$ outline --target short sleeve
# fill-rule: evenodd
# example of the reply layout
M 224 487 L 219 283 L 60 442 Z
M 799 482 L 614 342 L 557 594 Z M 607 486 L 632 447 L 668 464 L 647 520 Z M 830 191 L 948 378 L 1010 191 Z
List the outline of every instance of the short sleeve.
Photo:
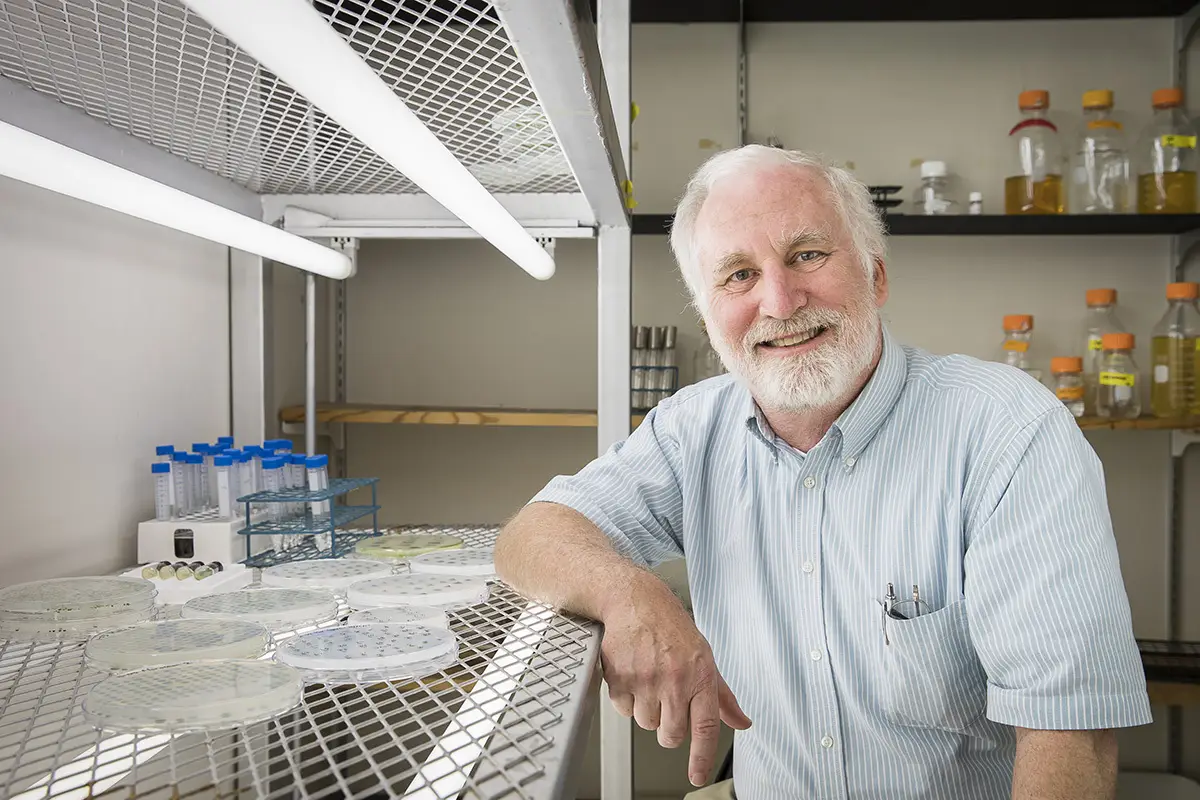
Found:
M 971 638 L 988 677 L 987 716 L 994 722 L 1031 729 L 1056 730 L 1091 730 L 1141 725 L 1152 722 L 1145 682 L 1111 524 L 1101 463 L 1068 411 L 1058 407 L 1039 416 L 1006 444 L 983 491 L 983 503 L 966 534 L 964 589 Z
M 681 536 L 682 516 L 682 493 L 679 481 L 679 450 L 659 409 L 652 409 L 628 439 L 615 445 L 575 475 L 555 477 L 531 502 L 551 502 L 567 506 L 581 513 L 606 534 L 619 552 L 643 566 L 653 566 L 683 556 Z

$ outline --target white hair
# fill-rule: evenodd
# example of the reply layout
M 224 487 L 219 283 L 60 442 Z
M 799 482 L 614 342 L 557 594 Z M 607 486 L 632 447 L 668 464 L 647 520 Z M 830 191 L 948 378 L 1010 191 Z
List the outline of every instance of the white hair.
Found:
M 856 252 L 869 278 L 874 274 L 875 265 L 886 253 L 886 237 L 884 225 L 873 204 L 868 188 L 850 172 L 827 161 L 819 155 L 797 150 L 787 150 L 754 144 L 716 153 L 705 161 L 691 177 L 677 206 L 670 234 L 670 245 L 694 302 L 703 297 L 704 281 L 695 251 L 695 224 L 704 203 L 716 184 L 725 178 L 771 167 L 790 166 L 811 170 L 823 178 L 828 187 L 832 202 L 850 236 Z

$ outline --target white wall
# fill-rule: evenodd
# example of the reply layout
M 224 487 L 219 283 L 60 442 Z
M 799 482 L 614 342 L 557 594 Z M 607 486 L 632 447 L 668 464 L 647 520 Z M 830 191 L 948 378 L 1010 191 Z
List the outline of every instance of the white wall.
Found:
M 109 572 L 135 562 L 136 523 L 153 515 L 150 468 L 156 444 L 186 445 L 225 434 L 229 427 L 228 273 L 225 248 L 0 177 L 0 368 L 5 376 L 0 424 L 0 483 L 6 512 L 0 526 L 0 585 L 36 578 Z

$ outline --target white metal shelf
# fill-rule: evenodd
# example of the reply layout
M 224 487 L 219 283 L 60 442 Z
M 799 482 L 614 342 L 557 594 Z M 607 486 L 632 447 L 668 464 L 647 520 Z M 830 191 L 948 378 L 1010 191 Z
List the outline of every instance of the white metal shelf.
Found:
M 569 786 L 571 765 L 586 739 L 587 704 L 592 700 L 598 653 L 598 627 L 530 602 L 497 583 L 487 604 L 449 613 L 461 646 L 458 665 L 422 680 L 356 685 L 308 685 L 300 708 L 269 721 L 217 733 L 118 735 L 95 730 L 82 718 L 81 701 L 103 675 L 84 666 L 82 643 L 35 645 L 0 643 L 0 796 L 8 798 L 77 798 L 109 794 L 127 797 L 207 796 L 264 798 L 280 797 L 559 798 Z M 453 528 L 422 526 L 397 531 L 453 533 L 473 547 L 492 543 L 496 527 Z

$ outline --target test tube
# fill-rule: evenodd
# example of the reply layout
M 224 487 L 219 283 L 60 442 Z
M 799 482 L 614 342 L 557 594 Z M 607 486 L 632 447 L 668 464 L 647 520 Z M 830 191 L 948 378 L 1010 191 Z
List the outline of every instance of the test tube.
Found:
M 252 481 L 255 492 L 262 490 L 262 475 L 261 468 L 262 448 L 257 445 L 247 445 L 242 449 L 251 456 L 251 461 Z
M 214 458 L 214 467 L 216 475 L 216 483 L 218 494 L 218 518 L 225 520 L 233 519 L 233 483 L 231 474 L 233 461 L 232 457 L 228 455 L 219 455 Z
M 290 439 L 273 439 L 265 442 L 264 445 L 273 450 L 276 455 L 290 455 L 293 451 L 293 445 Z
M 252 457 L 250 453 L 242 451 L 239 457 L 239 496 L 246 496 L 252 494 L 256 491 L 253 468 Z
M 172 482 L 175 493 L 175 502 L 174 509 L 176 518 L 181 517 L 191 512 L 190 477 L 190 467 L 188 463 L 188 453 L 176 451 L 172 456 Z
M 173 445 L 160 445 L 156 447 L 156 455 L 159 461 L 170 462 L 172 454 L 174 453 L 175 449 Z
M 192 454 L 200 457 L 198 464 L 196 482 L 196 493 L 194 500 L 197 510 L 204 510 L 212 507 L 211 496 L 211 488 L 212 481 L 210 480 L 211 464 L 210 446 L 205 443 L 193 443 L 192 448 Z
M 317 455 L 306 458 L 307 483 L 309 491 L 321 491 L 329 488 L 328 479 L 328 457 L 324 455 Z M 328 500 L 321 500 L 310 503 L 313 517 L 327 517 L 330 513 L 330 504 Z
M 160 445 L 156 447 L 156 455 L 159 461 L 164 463 L 171 464 L 175 450 L 174 445 Z M 173 476 L 168 480 L 168 498 L 173 513 L 175 513 L 176 504 L 174 479 Z M 173 472 L 173 468 L 169 467 L 168 473 Z
M 150 465 L 154 483 L 155 519 L 161 521 L 170 520 L 172 513 L 170 498 L 170 487 L 171 483 L 170 464 L 165 462 L 156 462 Z
M 264 479 L 264 490 L 268 492 L 279 492 L 283 487 L 283 458 L 274 456 L 270 456 L 262 460 Z M 279 522 L 283 520 L 282 505 L 278 503 L 270 503 L 268 506 L 269 516 L 272 521 Z
M 204 471 L 203 456 L 195 452 L 188 454 L 187 459 L 189 473 L 188 477 L 189 493 L 189 504 L 192 511 L 197 512 L 205 510 L 207 494 L 207 476 Z
M 219 449 L 227 449 L 234 448 L 234 437 L 230 436 L 217 437 L 216 444 Z
M 307 458 L 306 454 L 302 453 L 292 453 L 289 460 L 290 461 L 289 468 L 292 473 L 292 485 L 296 488 L 302 490 L 306 488 L 307 476 L 306 468 Z M 293 504 L 293 514 L 296 516 L 304 516 L 307 510 L 305 502 L 301 501 Z

